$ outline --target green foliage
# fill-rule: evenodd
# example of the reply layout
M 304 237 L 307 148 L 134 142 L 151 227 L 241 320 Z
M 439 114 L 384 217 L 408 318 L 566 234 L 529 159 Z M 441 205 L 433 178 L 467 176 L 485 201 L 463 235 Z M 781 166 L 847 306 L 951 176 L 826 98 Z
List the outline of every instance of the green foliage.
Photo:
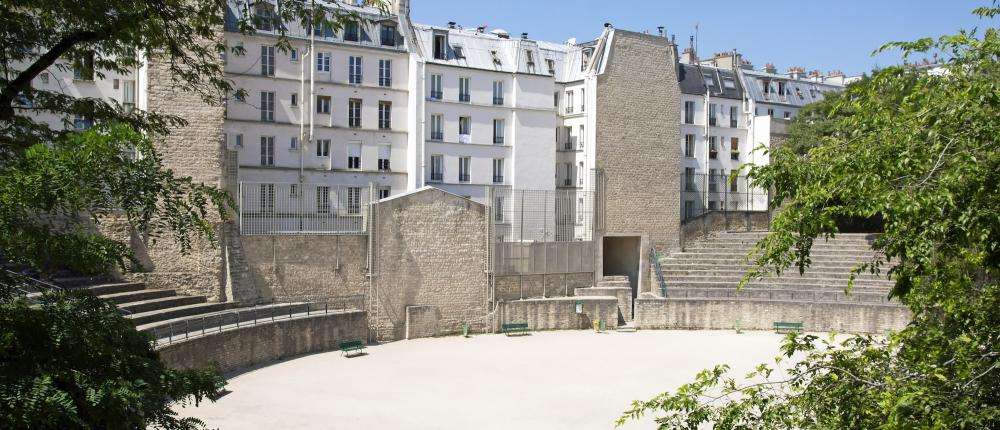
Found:
M 699 374 L 693 382 L 644 402 L 635 402 L 618 423 L 654 413 L 661 428 L 697 428 L 708 423 L 722 429 L 786 428 L 995 428 L 1000 420 L 1000 237 L 1000 36 L 994 27 L 980 33 L 973 31 L 913 42 L 890 43 L 881 49 L 901 49 L 905 55 L 935 51 L 949 59 L 939 74 L 904 66 L 887 68 L 849 86 L 843 94 L 809 108 L 793 125 L 789 145 L 771 152 L 771 165 L 751 167 L 750 175 L 758 184 L 771 188 L 779 211 L 772 224 L 771 233 L 755 246 L 750 258 L 757 263 L 742 282 L 795 265 L 801 272 L 810 265 L 810 248 L 815 240 L 836 235 L 838 218 L 883 216 L 885 229 L 872 245 L 879 255 L 854 269 L 890 276 L 896 283 L 890 295 L 912 310 L 912 320 L 905 329 L 888 337 L 857 335 L 820 339 L 813 335 L 789 336 L 783 344 L 783 354 L 775 363 L 762 365 L 739 381 L 723 366 Z M 1000 12 L 996 6 L 977 9 L 976 14 L 989 19 Z

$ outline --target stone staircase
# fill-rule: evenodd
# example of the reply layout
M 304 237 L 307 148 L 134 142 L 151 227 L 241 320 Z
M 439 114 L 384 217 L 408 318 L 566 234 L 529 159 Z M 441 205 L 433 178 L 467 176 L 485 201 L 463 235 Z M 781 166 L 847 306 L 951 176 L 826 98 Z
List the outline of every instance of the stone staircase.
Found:
M 632 300 L 632 291 L 628 276 L 606 276 L 593 287 L 581 288 L 574 289 L 574 295 L 578 297 L 597 296 L 606 296 L 615 297 L 618 301 L 619 316 L 618 321 L 612 322 L 616 325 L 623 325 L 634 319 Z

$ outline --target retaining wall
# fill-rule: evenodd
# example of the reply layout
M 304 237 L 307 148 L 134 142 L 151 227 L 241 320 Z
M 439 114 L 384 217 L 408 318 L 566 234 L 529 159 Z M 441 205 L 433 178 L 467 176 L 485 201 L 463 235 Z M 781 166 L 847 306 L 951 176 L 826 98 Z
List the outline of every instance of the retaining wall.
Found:
M 618 301 L 615 297 L 595 296 L 589 297 L 564 297 L 540 299 L 529 299 L 506 302 L 501 304 L 498 322 L 503 323 L 527 323 L 531 330 L 583 329 L 592 328 L 592 320 L 603 319 L 609 327 L 617 327 L 618 315 Z M 578 302 L 582 304 L 582 312 L 578 314 L 575 307 Z M 500 327 L 495 328 L 499 331 Z
M 496 300 L 518 300 L 524 298 L 563 297 L 574 296 L 574 289 L 590 287 L 594 285 L 594 276 L 592 272 L 539 275 L 524 275 L 496 276 L 494 280 Z
M 686 247 L 694 241 L 714 233 L 732 231 L 764 231 L 769 229 L 771 217 L 770 211 L 710 211 L 685 221 L 680 225 L 680 239 L 682 247 Z

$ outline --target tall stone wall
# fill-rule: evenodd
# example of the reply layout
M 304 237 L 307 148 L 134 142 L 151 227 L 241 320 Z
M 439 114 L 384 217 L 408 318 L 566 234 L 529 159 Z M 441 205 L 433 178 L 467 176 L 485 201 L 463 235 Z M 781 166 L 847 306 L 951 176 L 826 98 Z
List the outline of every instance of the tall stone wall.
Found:
M 430 306 L 436 309 L 439 320 L 436 325 L 437 334 L 458 333 L 463 323 L 469 323 L 476 331 L 489 327 L 489 286 L 485 268 L 486 248 L 485 207 L 478 203 L 429 186 L 421 189 L 380 201 L 375 207 L 373 234 L 375 265 L 370 298 L 371 325 L 377 340 L 396 340 L 405 338 L 406 306 Z
M 596 165 L 605 172 L 605 233 L 609 235 L 648 235 L 652 246 L 674 248 L 679 246 L 677 233 L 680 219 L 680 133 L 680 92 L 677 80 L 674 52 L 669 39 L 621 30 L 614 30 L 604 73 L 598 76 L 596 99 Z
M 530 298 L 555 297 L 564 297 L 573 296 L 575 289 L 594 286 L 594 277 L 592 272 L 539 275 L 525 275 L 495 276 L 494 281 L 495 300 L 509 301 Z
M 367 262 L 367 235 L 279 235 L 275 236 L 241 236 L 243 252 L 254 285 L 259 292 L 258 296 L 264 299 L 272 298 L 284 300 L 321 301 L 330 297 L 366 294 L 368 286 L 366 278 Z

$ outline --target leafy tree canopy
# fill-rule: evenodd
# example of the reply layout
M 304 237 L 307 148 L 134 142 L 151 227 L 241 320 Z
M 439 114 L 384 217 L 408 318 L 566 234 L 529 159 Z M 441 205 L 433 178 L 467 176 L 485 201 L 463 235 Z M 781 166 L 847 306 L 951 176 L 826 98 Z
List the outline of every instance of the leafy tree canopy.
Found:
M 908 327 L 889 336 L 857 335 L 825 339 L 812 335 L 788 336 L 776 362 L 759 366 L 741 381 L 723 365 L 700 373 L 694 381 L 647 401 L 635 402 L 618 423 L 653 413 L 661 428 L 696 428 L 709 423 L 720 429 L 901 428 L 997 428 L 1000 418 L 1000 233 L 1000 34 L 993 27 L 930 39 L 887 44 L 879 50 L 899 49 L 907 56 L 935 51 L 949 58 L 940 70 L 930 71 L 906 66 L 888 67 L 848 87 L 845 92 L 808 109 L 793 124 L 789 145 L 772 151 L 770 165 L 753 167 L 749 175 L 759 184 L 773 189 L 778 212 L 769 235 L 756 245 L 751 256 L 757 265 L 743 281 L 795 265 L 801 271 L 810 265 L 809 252 L 814 240 L 837 234 L 837 218 L 883 216 L 885 230 L 872 245 L 881 255 L 855 269 L 890 275 L 896 284 L 890 295 L 913 311 Z M 988 21 L 1000 13 L 995 2 L 974 12 Z

